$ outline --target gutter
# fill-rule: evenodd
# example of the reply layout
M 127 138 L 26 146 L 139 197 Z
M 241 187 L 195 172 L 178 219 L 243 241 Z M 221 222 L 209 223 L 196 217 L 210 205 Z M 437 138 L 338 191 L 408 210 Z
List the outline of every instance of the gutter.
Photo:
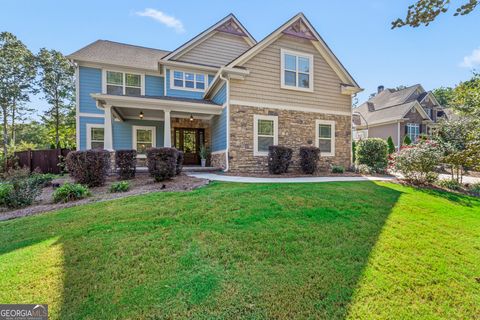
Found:
M 225 81 L 226 85 L 226 109 L 227 115 L 226 136 L 227 134 L 226 141 L 226 147 L 225 151 L 226 163 L 225 167 L 224 172 L 228 172 L 229 168 L 229 151 L 230 131 L 230 116 L 229 111 L 230 107 L 230 96 L 229 92 L 230 90 L 229 86 L 230 86 L 228 77 L 226 78 L 223 76 L 221 71 L 220 70 L 219 77 L 221 80 Z

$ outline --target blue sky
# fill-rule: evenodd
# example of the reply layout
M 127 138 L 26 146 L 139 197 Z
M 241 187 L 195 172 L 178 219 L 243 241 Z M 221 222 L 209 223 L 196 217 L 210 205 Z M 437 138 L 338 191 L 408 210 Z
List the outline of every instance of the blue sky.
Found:
M 174 49 L 231 12 L 235 14 L 256 39 L 260 40 L 296 13 L 303 11 L 337 56 L 365 91 L 358 96 L 361 102 L 380 84 L 390 87 L 420 83 L 428 90 L 441 86 L 451 86 L 470 77 L 473 68 L 480 69 L 480 9 L 464 17 L 453 17 L 451 11 L 427 27 L 390 29 L 391 21 L 405 15 L 407 7 L 415 0 L 393 0 L 297 1 L 250 1 L 214 0 L 192 1 L 170 0 L 119 0 L 113 1 L 101 0 L 64 1 L 52 0 L 2 0 L 0 15 L 0 31 L 9 31 L 18 36 L 32 51 L 36 52 L 42 47 L 53 48 L 68 54 L 98 39 L 104 39 L 168 50 Z M 45 103 L 37 98 L 33 98 L 31 105 L 40 111 L 45 109 Z M 153 18 L 148 14 L 162 11 Z M 152 8 L 157 11 L 145 11 Z

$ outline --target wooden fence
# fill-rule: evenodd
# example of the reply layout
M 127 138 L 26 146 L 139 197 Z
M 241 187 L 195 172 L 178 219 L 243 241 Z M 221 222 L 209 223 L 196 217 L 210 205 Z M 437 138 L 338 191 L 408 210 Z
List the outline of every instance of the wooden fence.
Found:
M 68 149 L 49 149 L 45 150 L 30 150 L 18 152 L 13 153 L 18 160 L 19 167 L 27 167 L 32 171 L 36 169 L 43 173 L 53 173 L 57 174 L 61 172 L 61 168 L 59 165 L 64 157 L 72 150 Z

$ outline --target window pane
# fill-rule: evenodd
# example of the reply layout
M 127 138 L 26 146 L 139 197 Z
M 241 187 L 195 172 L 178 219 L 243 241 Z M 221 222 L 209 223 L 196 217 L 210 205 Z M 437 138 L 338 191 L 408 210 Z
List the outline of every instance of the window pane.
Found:
M 310 62 L 308 58 L 299 57 L 298 62 L 299 66 L 298 71 L 300 72 L 307 73 L 311 72 L 309 70 L 310 66 Z
M 102 142 L 96 142 L 92 141 L 91 144 L 91 148 L 94 149 L 104 149 L 104 143 Z
M 274 143 L 274 138 L 272 137 L 258 137 L 258 151 L 264 152 L 268 152 L 268 147 Z
M 268 135 L 273 136 L 274 134 L 274 121 L 270 120 L 258 120 L 258 134 L 261 135 Z
M 203 74 L 196 74 L 196 81 L 199 82 L 205 82 L 205 78 Z
M 331 138 L 331 125 L 320 124 L 319 127 L 319 137 L 322 138 Z
M 185 73 L 185 80 L 188 81 L 194 81 L 194 76 L 196 76 L 192 73 Z
M 199 89 L 205 89 L 205 84 L 201 82 L 197 82 L 196 84 L 196 88 Z
M 319 147 L 321 152 L 330 153 L 332 151 L 331 148 L 331 141 L 329 138 L 328 140 L 324 139 L 319 139 Z
M 185 87 L 190 88 L 194 88 L 194 82 L 192 81 L 185 81 Z
M 286 53 L 284 57 L 285 65 L 285 69 L 292 70 L 296 71 L 296 56 L 291 55 L 287 54 Z
M 141 94 L 141 89 L 139 88 L 126 87 L 126 95 L 131 96 L 140 96 Z
M 309 88 L 309 75 L 307 74 L 299 73 L 299 82 L 298 86 L 302 88 Z
M 91 128 L 91 140 L 97 140 L 103 141 L 104 139 L 104 129 L 102 128 Z
M 107 94 L 116 95 L 123 95 L 123 87 L 121 86 L 107 85 Z
M 137 129 L 137 141 L 140 142 L 152 142 L 152 130 Z
M 296 73 L 294 72 L 289 71 L 285 71 L 285 85 L 292 86 L 296 86 Z
M 183 72 L 178 71 L 174 71 L 174 78 L 177 79 L 182 79 L 183 81 Z
M 124 73 L 107 71 L 107 82 L 108 84 L 112 84 L 123 85 L 123 74 Z
M 174 82 L 174 86 L 179 87 L 183 87 L 183 80 L 179 80 L 175 79 Z
M 136 87 L 141 87 L 141 76 L 139 75 L 130 74 L 126 74 L 126 84 L 127 86 Z

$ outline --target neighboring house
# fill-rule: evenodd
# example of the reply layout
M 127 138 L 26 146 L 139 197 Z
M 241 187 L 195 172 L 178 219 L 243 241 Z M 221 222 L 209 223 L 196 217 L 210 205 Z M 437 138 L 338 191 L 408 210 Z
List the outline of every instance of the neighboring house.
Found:
M 419 135 L 430 135 L 432 130 L 438 121 L 446 117 L 444 110 L 437 101 L 432 93 L 425 91 L 421 85 L 418 84 L 413 86 L 398 90 L 394 89 L 386 89 L 379 85 L 377 94 L 358 107 L 353 109 L 353 136 L 355 140 L 370 137 L 386 139 L 391 136 L 397 149 L 401 145 L 405 136 L 408 135 L 412 141 L 418 140 Z
M 101 40 L 97 41 L 68 56 L 77 65 L 77 149 L 102 148 L 109 150 L 136 149 L 140 158 L 144 157 L 146 149 L 150 147 L 173 146 L 185 152 L 185 165 L 200 164 L 198 152 L 201 145 L 206 145 L 211 152 L 211 166 L 239 172 L 263 172 L 267 170 L 268 145 L 282 145 L 294 148 L 294 167 L 298 167 L 298 150 L 300 146 L 315 145 L 321 148 L 323 164 L 331 163 L 349 166 L 351 159 L 351 97 L 361 89 L 301 12 L 258 43 L 232 13 L 175 50 L 170 52 Z

